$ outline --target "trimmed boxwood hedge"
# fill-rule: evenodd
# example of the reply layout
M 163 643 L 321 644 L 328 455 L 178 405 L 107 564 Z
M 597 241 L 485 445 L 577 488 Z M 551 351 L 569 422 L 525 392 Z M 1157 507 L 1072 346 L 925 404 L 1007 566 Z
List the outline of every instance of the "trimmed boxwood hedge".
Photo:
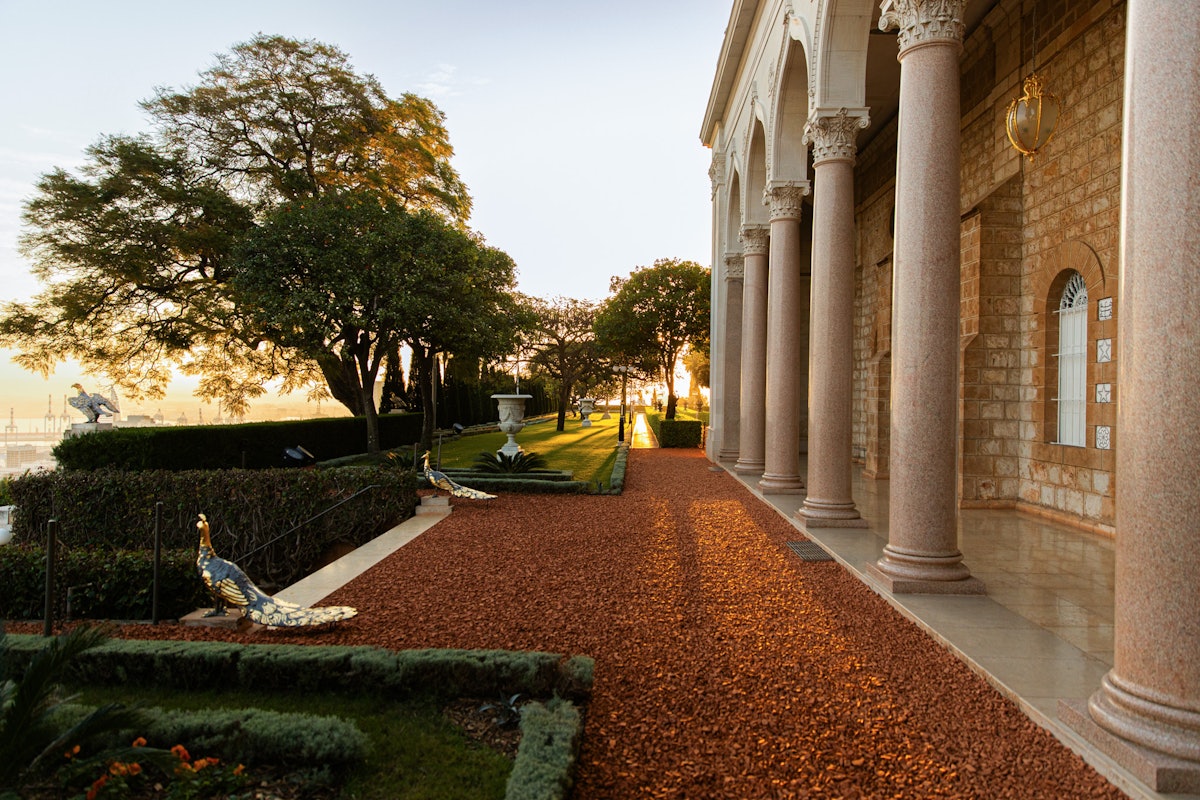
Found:
M 14 543 L 35 546 L 44 542 L 47 521 L 54 517 L 58 523 L 58 538 L 64 552 L 80 549 L 108 552 L 152 549 L 155 503 L 163 502 L 162 528 L 163 548 L 195 551 L 197 513 L 205 513 L 211 523 L 214 548 L 219 555 L 235 562 L 264 588 L 288 585 L 312 572 L 331 545 L 359 546 L 413 515 L 417 500 L 415 472 L 384 467 L 349 467 L 323 470 L 295 469 L 170 472 L 79 471 L 30 473 L 12 482 L 11 489 L 16 508 L 13 531 Z M 374 487 L 319 518 L 311 519 L 367 487 Z M 266 545 L 296 527 L 294 532 Z
M 361 453 L 366 450 L 366 421 L 361 416 L 294 421 L 251 423 L 236 425 L 115 428 L 63 439 L 52 451 L 59 466 L 66 470 L 91 470 L 105 468 L 141 470 L 260 469 L 289 466 L 284 459 L 284 448 L 302 446 L 321 461 Z M 422 415 L 415 413 L 382 415 L 379 419 L 380 445 L 384 449 L 410 445 L 421 438 Z
M 677 448 L 700 447 L 702 440 L 702 424 L 699 420 L 679 419 L 668 420 L 655 412 L 647 412 L 647 419 L 658 441 L 659 446 L 665 448 Z

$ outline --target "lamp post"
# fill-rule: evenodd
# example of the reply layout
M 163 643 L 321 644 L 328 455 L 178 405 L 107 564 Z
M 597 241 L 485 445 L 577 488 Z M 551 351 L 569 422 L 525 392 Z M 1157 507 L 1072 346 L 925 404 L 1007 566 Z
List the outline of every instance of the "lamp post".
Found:
M 627 378 L 629 366 L 616 366 L 613 370 L 622 376 L 621 405 L 621 414 L 619 422 L 618 437 L 619 442 L 625 442 L 626 406 L 626 392 Z

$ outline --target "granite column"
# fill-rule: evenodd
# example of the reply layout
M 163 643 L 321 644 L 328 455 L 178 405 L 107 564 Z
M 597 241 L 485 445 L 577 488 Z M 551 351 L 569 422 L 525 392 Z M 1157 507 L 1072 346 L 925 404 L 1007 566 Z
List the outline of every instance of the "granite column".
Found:
M 808 319 L 808 310 L 801 301 L 807 295 L 802 291 L 800 226 L 803 198 L 809 191 L 808 183 L 776 186 L 764 192 L 764 201 L 770 206 L 770 224 L 769 283 L 767 323 L 765 426 L 766 439 L 764 472 L 758 486 L 766 494 L 801 494 L 805 489 L 800 474 L 801 371 L 803 350 L 800 345 Z
M 796 513 L 806 527 L 866 527 L 853 499 L 851 485 L 853 332 L 855 285 L 854 167 L 857 131 L 870 125 L 865 110 L 852 115 L 843 108 L 836 114 L 815 115 L 806 126 L 805 141 L 813 145 L 814 184 L 810 382 L 807 495 L 803 505 Z
M 738 460 L 733 468 L 737 473 L 762 473 L 765 463 L 765 413 L 767 326 L 768 256 L 769 233 L 765 225 L 743 225 L 741 233 L 744 261 L 741 365 L 739 407 L 740 411 Z
M 1200 793 L 1200 570 L 1200 538 L 1196 519 L 1200 489 L 1191 468 L 1200 460 L 1200 396 L 1191 377 L 1200 373 L 1200 284 L 1195 273 L 1200 254 L 1200 132 L 1193 109 L 1200 105 L 1200 76 L 1194 59 L 1200 46 L 1200 4 L 1160 0 L 1133 0 L 1128 4 L 1122 169 L 1122 257 L 1118 301 L 1118 386 L 1116 478 L 1117 509 L 1114 663 L 1084 712 L 1072 715 L 1068 705 L 1059 714 L 1101 749 L 1158 792 Z
M 960 115 L 959 56 L 962 50 L 964 0 L 886 0 L 880 22 L 880 29 L 897 28 L 901 71 L 898 121 L 892 343 L 889 542 L 871 572 L 887 589 L 899 593 L 981 593 L 984 585 L 970 575 L 957 544 L 956 440 L 957 436 L 960 278 Z
M 722 365 L 722 381 L 723 389 L 721 394 L 723 427 L 718 457 L 722 460 L 738 459 L 739 453 L 740 419 L 740 395 L 743 303 L 744 257 L 740 252 L 725 255 L 724 281 L 725 285 L 724 322 L 724 357 Z

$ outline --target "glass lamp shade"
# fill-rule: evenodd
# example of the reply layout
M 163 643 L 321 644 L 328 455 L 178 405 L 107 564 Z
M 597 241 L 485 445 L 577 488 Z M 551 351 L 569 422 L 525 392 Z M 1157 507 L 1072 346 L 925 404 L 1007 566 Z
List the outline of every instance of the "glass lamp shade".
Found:
M 1014 148 L 1031 160 L 1034 156 L 1052 137 L 1059 118 L 1060 102 L 1054 94 L 1044 91 L 1040 77 L 1033 73 L 1023 83 L 1024 94 L 1009 105 L 1006 116 L 1006 128 L 1008 137 Z

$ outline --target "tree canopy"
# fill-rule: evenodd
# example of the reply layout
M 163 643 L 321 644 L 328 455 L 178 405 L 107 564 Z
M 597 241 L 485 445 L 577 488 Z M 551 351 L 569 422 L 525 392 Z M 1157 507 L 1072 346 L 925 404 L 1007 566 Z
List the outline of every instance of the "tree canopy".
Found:
M 608 362 L 601 357 L 593 328 L 598 308 L 596 304 L 571 298 L 557 297 L 549 301 L 535 298 L 531 300 L 535 320 L 530 337 L 532 353 L 530 364 L 534 373 L 546 376 L 555 384 L 558 397 L 557 431 L 565 430 L 566 409 L 570 406 L 575 386 L 582 384 L 592 385 L 609 370 Z
M 597 317 L 595 325 L 597 336 L 605 350 L 626 361 L 649 360 L 656 366 L 668 389 L 667 418 L 673 420 L 677 401 L 674 389 L 674 374 L 678 359 L 688 344 L 701 344 L 707 341 L 710 315 L 710 275 L 708 270 L 694 262 L 670 258 L 656 260 L 653 266 L 637 269 L 627 278 L 614 277 L 609 285 L 614 294 L 607 299 Z
M 379 449 L 374 388 L 385 359 L 403 343 L 412 347 L 428 416 L 428 435 L 433 438 L 432 397 L 422 363 L 440 351 L 490 354 L 493 347 L 507 347 L 514 337 L 507 312 L 515 271 L 509 258 L 427 210 L 408 212 L 399 203 L 382 201 L 373 192 L 330 192 L 315 200 L 284 205 L 240 241 L 235 253 L 232 287 L 235 303 L 248 310 L 252 324 L 268 344 L 298 352 L 331 369 L 345 369 L 359 394 L 367 421 L 369 453 Z
M 355 73 L 343 51 L 322 43 L 261 35 L 220 55 L 195 86 L 181 90 L 161 89 L 142 105 L 155 123 L 153 132 L 136 137 L 108 136 L 88 149 L 86 165 L 75 175 L 59 168 L 40 178 L 35 196 L 25 204 L 22 249 L 45 287 L 29 305 L 7 303 L 0 312 L 0 344 L 17 350 L 20 365 L 47 375 L 60 360 L 76 358 L 87 372 L 107 378 L 131 398 L 162 396 L 173 369 L 200 376 L 199 396 L 220 400 L 233 415 L 245 412 L 249 399 L 262 394 L 265 380 L 282 376 L 285 390 L 325 383 L 330 393 L 354 413 L 365 413 L 351 363 L 310 357 L 303 349 L 275 342 L 264 348 L 263 316 L 237 302 L 230 288 L 230 254 L 239 241 L 254 235 L 259 224 L 271 225 L 279 208 L 348 193 L 373 192 L 381 205 L 439 216 L 468 240 L 481 244 L 465 230 L 471 199 L 450 162 L 452 152 L 441 112 L 428 100 L 409 94 L 390 99 L 374 77 Z M 489 252 L 478 257 L 504 261 L 508 256 Z M 443 314 L 446 324 L 472 323 Z M 450 340 L 458 334 L 441 330 L 437 336 Z

